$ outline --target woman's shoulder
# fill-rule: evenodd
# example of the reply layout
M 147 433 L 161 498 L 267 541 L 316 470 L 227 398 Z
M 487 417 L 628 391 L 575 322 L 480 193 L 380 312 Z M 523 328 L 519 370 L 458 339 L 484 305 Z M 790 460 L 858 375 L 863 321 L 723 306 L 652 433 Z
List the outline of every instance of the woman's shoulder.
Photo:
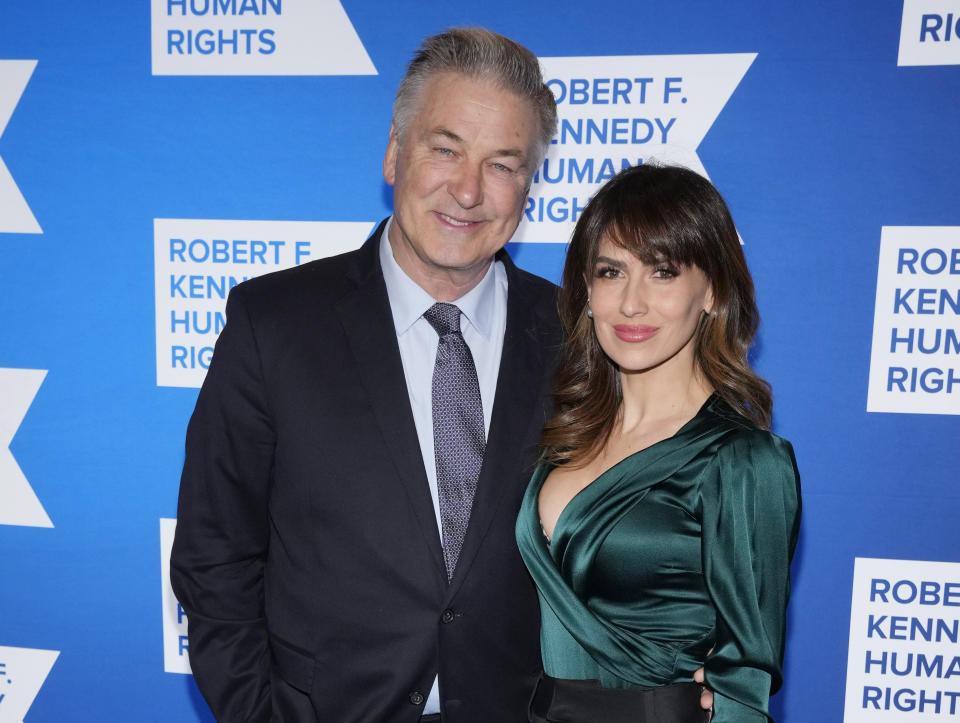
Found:
M 715 480 L 720 486 L 729 489 L 731 485 L 746 490 L 751 489 L 776 487 L 793 495 L 799 495 L 800 476 L 793 447 L 788 440 L 770 431 L 761 428 L 729 407 L 724 401 L 718 400 L 710 404 L 711 411 L 715 416 L 716 423 L 724 427 L 724 433 L 718 437 L 714 448 Z
M 769 431 L 752 426 L 739 428 L 727 437 L 722 446 L 728 453 L 737 456 L 744 455 L 755 457 L 759 455 L 768 456 L 774 459 L 781 458 L 792 463 L 796 459 L 791 441 Z
M 726 433 L 720 439 L 719 448 L 734 453 L 741 453 L 751 451 L 755 453 L 767 453 L 775 455 L 788 455 L 792 460 L 794 456 L 792 444 L 786 439 L 768 430 L 760 428 L 752 421 L 731 408 L 726 402 L 716 395 L 709 401 L 708 408 L 715 419 L 715 423 L 726 427 Z

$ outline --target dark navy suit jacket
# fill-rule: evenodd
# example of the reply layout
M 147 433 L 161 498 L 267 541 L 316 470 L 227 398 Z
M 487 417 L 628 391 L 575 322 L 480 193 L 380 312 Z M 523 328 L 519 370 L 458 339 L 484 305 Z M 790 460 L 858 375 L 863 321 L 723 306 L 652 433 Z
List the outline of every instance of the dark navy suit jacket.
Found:
M 526 720 L 527 701 L 540 668 L 537 596 L 513 540 L 516 515 L 535 461 L 537 440 L 546 417 L 560 335 L 553 285 L 516 268 L 502 251 L 508 278 L 507 324 L 487 448 L 465 542 L 453 580 L 446 581 L 440 540 L 408 397 L 390 309 L 377 256 L 383 224 L 359 250 L 247 281 L 233 289 L 227 304 L 227 319 L 189 425 L 171 565 L 173 588 L 189 619 L 190 661 L 198 684 L 219 721 L 321 721 L 335 723 L 416 723 L 437 673 L 444 723 L 500 723 Z

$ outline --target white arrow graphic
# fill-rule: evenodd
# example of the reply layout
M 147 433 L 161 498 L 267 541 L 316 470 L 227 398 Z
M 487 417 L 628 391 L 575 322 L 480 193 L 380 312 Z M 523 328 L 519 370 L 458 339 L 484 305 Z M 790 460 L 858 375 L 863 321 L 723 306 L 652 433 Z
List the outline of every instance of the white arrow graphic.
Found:
M 600 186 L 625 166 L 653 160 L 685 166 L 707 177 L 707 172 L 696 150 L 756 57 L 755 53 L 731 54 L 561 57 L 540 57 L 545 79 L 557 99 L 559 126 L 544 163 L 533 180 L 523 218 L 513 242 L 567 243 L 579 213 Z
M 377 72 L 340 0 L 267 0 L 259 5 L 263 12 L 249 12 L 253 2 L 218 2 L 210 4 L 180 0 L 151 0 L 152 71 L 154 75 L 376 75 Z M 221 10 L 210 13 L 210 5 Z
M 0 157 L 0 233 L 43 233 L 40 227 L 2 159 Z M 0 60 L 0 136 L 1 136 L 37 64 L 37 60 Z
M 28 711 L 59 655 L 60 651 L 0 646 L 0 721 L 14 723 L 22 723 Z
M 53 524 L 13 456 L 9 446 L 46 375 L 46 370 L 0 368 L 0 497 L 3 501 L 0 511 L 0 524 L 52 528 Z M 8 720 L 1 716 L 0 720 Z

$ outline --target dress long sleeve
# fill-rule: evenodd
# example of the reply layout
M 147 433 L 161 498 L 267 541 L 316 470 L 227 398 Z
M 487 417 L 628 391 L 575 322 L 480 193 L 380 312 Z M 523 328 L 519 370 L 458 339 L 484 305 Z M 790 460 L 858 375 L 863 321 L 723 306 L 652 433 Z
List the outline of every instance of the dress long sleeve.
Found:
M 716 611 L 716 644 L 705 665 L 706 683 L 714 692 L 714 723 L 743 723 L 769 721 L 768 697 L 781 687 L 786 611 L 790 588 L 789 565 L 798 537 L 800 505 L 799 475 L 790 442 L 760 430 L 744 430 L 718 450 L 715 467 L 701 486 L 702 518 L 702 552 L 707 590 Z

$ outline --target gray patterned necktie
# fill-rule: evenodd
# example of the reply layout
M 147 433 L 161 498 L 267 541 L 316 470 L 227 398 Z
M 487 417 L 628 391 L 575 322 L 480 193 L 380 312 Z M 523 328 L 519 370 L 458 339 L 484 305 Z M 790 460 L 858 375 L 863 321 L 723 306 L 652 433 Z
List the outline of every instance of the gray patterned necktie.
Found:
M 455 304 L 437 303 L 422 315 L 440 336 L 432 382 L 432 409 L 435 455 L 443 547 L 448 580 L 452 578 L 463 543 L 485 449 L 485 428 L 477 374 L 472 355 L 460 331 L 460 310 Z

